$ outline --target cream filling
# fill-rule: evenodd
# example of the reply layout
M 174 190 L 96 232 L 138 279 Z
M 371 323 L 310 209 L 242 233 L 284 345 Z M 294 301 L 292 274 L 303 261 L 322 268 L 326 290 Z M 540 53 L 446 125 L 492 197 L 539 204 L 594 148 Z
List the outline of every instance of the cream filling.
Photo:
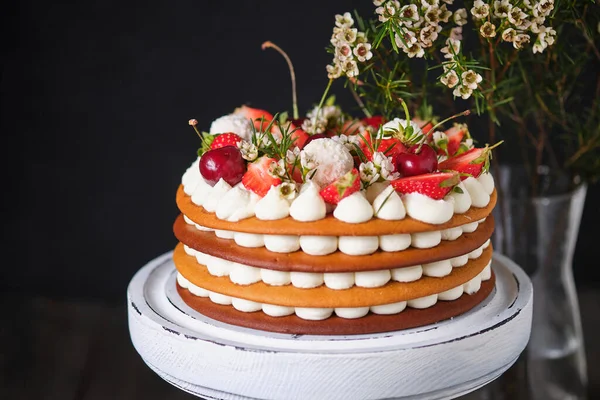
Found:
M 402 251 L 410 247 L 425 249 L 435 247 L 443 240 L 456 240 L 464 233 L 473 233 L 484 219 L 456 227 L 443 230 L 408 234 L 396 234 L 376 236 L 327 236 L 305 235 L 300 236 L 294 235 L 272 235 L 216 230 L 199 225 L 184 215 L 184 220 L 187 224 L 195 226 L 199 231 L 214 231 L 217 237 L 225 239 L 233 239 L 239 246 L 251 248 L 264 247 L 273 252 L 282 253 L 290 253 L 300 250 L 311 255 L 327 255 L 339 250 L 343 253 L 349 255 L 365 255 L 372 254 L 379 249 L 386 252 Z
M 423 297 L 395 303 L 365 307 L 347 307 L 325 308 L 293 307 L 276 305 L 256 302 L 224 295 L 209 291 L 194 285 L 179 273 L 177 275 L 177 281 L 181 287 L 188 289 L 193 295 L 208 298 L 214 303 L 224 305 L 231 305 L 238 311 L 249 313 L 260 311 L 272 317 L 280 317 L 294 314 L 302 319 L 315 321 L 327 319 L 334 314 L 340 318 L 349 319 L 356 319 L 366 316 L 369 312 L 381 315 L 391 315 L 400 313 L 407 308 L 425 309 L 433 306 L 439 301 L 449 301 L 456 300 L 464 294 L 475 294 L 480 288 L 482 282 L 491 279 L 491 260 L 480 274 L 464 284 L 443 292 Z
M 270 286 L 284 286 L 290 284 L 297 288 L 310 289 L 324 285 L 330 289 L 337 290 L 347 289 L 354 286 L 366 288 L 374 288 L 381 287 L 391 281 L 404 282 L 413 282 L 424 276 L 441 278 L 449 275 L 453 268 L 464 266 L 471 259 L 475 259 L 481 256 L 482 252 L 491 244 L 489 238 L 482 246 L 466 254 L 449 259 L 424 264 L 401 268 L 354 272 L 316 273 L 279 271 L 255 267 L 229 261 L 196 251 L 188 246 L 184 245 L 185 254 L 195 257 L 200 266 L 205 266 L 210 274 L 217 277 L 229 276 L 232 282 L 239 285 L 250 285 L 261 281 Z

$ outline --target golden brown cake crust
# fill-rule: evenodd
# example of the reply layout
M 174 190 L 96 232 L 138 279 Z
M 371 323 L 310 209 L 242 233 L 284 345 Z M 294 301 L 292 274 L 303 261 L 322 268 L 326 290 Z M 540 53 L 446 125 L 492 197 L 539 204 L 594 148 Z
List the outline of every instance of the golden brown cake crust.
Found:
M 455 241 L 443 241 L 434 248 L 426 249 L 409 248 L 398 252 L 386 252 L 379 250 L 372 255 L 353 256 L 347 255 L 339 251 L 323 256 L 312 256 L 300 251 L 289 253 L 275 253 L 264 248 L 247 248 L 239 246 L 232 240 L 219 238 L 212 232 L 201 231 L 186 223 L 181 214 L 174 223 L 174 233 L 179 241 L 194 249 L 213 256 L 227 260 L 257 267 L 283 271 L 314 272 L 351 272 L 399 268 L 447 259 L 466 254 L 476 249 L 485 243 L 491 236 L 494 229 L 494 219 L 491 214 L 473 233 L 465 233 Z
M 246 313 L 235 310 L 232 306 L 226 306 L 215 304 L 208 299 L 196 296 L 177 285 L 178 293 L 186 304 L 195 310 L 208 317 L 225 323 L 249 328 L 257 330 L 289 334 L 334 335 L 353 335 L 395 331 L 419 327 L 439 322 L 462 314 L 470 310 L 486 299 L 493 290 L 496 276 L 492 273 L 491 279 L 482 283 L 480 290 L 473 295 L 463 294 L 459 299 L 451 301 L 440 301 L 432 307 L 425 309 L 414 309 L 408 308 L 398 314 L 392 315 L 379 315 L 370 313 L 364 317 L 356 319 L 344 319 L 334 315 L 325 320 L 319 321 L 304 320 L 294 315 L 282 317 L 271 317 L 260 311 L 252 313 Z
M 249 285 L 238 285 L 232 282 L 227 276 L 221 277 L 212 276 L 205 267 L 197 263 L 195 257 L 187 255 L 182 245 L 178 244 L 175 249 L 173 259 L 177 270 L 187 279 L 196 286 L 221 294 L 262 303 L 285 306 L 330 308 L 339 307 L 361 307 L 394 303 L 422 297 L 452 289 L 467 282 L 482 272 L 492 257 L 492 245 L 485 249 L 480 257 L 469 261 L 465 266 L 453 268 L 452 272 L 443 278 L 423 277 L 417 281 L 406 283 L 391 281 L 379 288 L 364 288 L 355 286 L 344 290 L 334 290 L 323 285 L 319 287 L 310 289 L 297 288 L 291 285 L 281 286 L 272 286 L 259 282 Z
M 353 224 L 341 221 L 328 214 L 324 219 L 310 222 L 301 222 L 289 217 L 273 221 L 265 221 L 252 217 L 236 222 L 231 222 L 218 219 L 214 213 L 207 212 L 203 208 L 192 203 L 191 197 L 185 194 L 181 184 L 176 195 L 176 202 L 181 212 L 199 225 L 215 229 L 252 233 L 300 235 L 335 236 L 374 236 L 390 234 L 412 233 L 446 229 L 466 224 L 483 219 L 490 215 L 496 203 L 497 198 L 496 189 L 491 195 L 489 204 L 483 208 L 471 207 L 465 214 L 455 214 L 450 221 L 443 224 L 434 225 L 418 221 L 409 217 L 396 221 L 391 221 L 374 218 L 364 223 Z

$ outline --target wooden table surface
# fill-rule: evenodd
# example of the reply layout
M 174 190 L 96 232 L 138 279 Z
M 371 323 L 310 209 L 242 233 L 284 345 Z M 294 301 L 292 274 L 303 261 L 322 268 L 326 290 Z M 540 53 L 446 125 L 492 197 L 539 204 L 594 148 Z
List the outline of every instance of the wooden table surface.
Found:
M 124 399 L 131 400 L 189 400 L 197 398 L 177 389 L 161 379 L 145 365 L 133 347 L 129 337 L 125 303 L 114 305 L 99 302 L 26 296 L 22 294 L 2 293 L 0 299 L 0 399 L 21 400 L 90 400 Z M 600 314 L 596 311 L 600 302 L 600 289 L 582 289 L 579 295 L 585 337 L 589 375 L 589 399 L 600 399 L 600 340 L 597 333 L 600 328 Z M 475 392 L 464 399 L 501 399 L 500 394 Z

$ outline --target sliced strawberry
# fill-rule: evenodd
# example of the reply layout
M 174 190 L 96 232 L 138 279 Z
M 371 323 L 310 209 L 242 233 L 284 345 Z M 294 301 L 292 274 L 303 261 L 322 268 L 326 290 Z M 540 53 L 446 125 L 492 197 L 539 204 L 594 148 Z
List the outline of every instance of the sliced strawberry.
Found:
M 309 134 L 301 128 L 302 122 L 304 120 L 292 120 L 282 124 L 282 127 L 290 132 L 291 132 L 290 136 L 293 141 L 292 148 L 296 146 L 301 149 L 305 146 L 306 142 L 309 138 Z M 278 124 L 273 123 L 270 130 L 272 135 L 276 138 L 281 138 L 282 136 L 281 130 Z M 291 124 L 287 129 L 286 124 Z
M 348 135 L 346 136 L 355 135 L 362 131 L 367 125 L 363 122 L 360 120 L 353 119 L 349 119 L 344 122 L 340 129 L 341 134 Z
M 360 190 L 360 178 L 358 170 L 354 168 L 339 179 L 328 185 L 319 192 L 325 202 L 332 204 L 337 204 L 344 198 Z
M 243 139 L 238 135 L 234 133 L 229 132 L 216 135 L 211 144 L 211 149 L 215 149 L 228 146 L 233 146 L 237 147 L 237 144 Z
M 406 152 L 407 148 L 401 141 L 396 138 L 389 138 L 387 139 L 383 139 L 381 140 L 377 149 L 378 152 L 382 152 L 389 157 L 393 157 L 398 154 Z
M 282 183 L 281 179 L 273 176 L 269 172 L 270 167 L 273 162 L 277 162 L 277 160 L 266 156 L 262 156 L 255 161 L 248 164 L 247 171 L 242 178 L 242 182 L 245 188 L 259 195 L 264 197 L 272 186 L 276 186 Z
M 366 117 L 361 120 L 361 121 L 364 125 L 373 127 L 373 128 L 377 129 L 386 122 L 385 117 L 380 115 L 374 115 L 376 116 Z
M 462 175 L 461 178 L 463 180 L 470 176 L 477 177 L 481 174 L 484 168 L 488 168 L 492 148 L 487 146 L 484 148 L 474 148 L 467 151 L 456 156 L 449 158 L 438 165 L 438 170 L 446 170 L 455 171 L 466 175 Z
M 447 146 L 448 156 L 453 156 L 458 150 L 463 139 L 468 133 L 468 127 L 464 124 L 455 124 L 453 127 L 445 131 L 445 133 L 448 138 L 448 144 Z
M 411 120 L 414 122 L 421 128 L 422 132 L 426 135 L 430 132 L 433 127 L 433 123 L 430 121 L 425 121 L 419 118 L 416 118 L 416 117 Z
M 402 194 L 419 193 L 429 197 L 435 200 L 443 199 L 460 181 L 458 173 L 453 172 L 433 172 L 433 173 L 418 175 L 397 179 L 391 182 L 391 183 L 395 190 Z
M 242 115 L 252 120 L 256 129 L 261 131 L 268 126 L 268 125 L 273 119 L 273 115 L 265 110 L 250 107 L 243 105 L 234 110 L 234 114 Z M 260 121 L 264 119 L 262 126 Z

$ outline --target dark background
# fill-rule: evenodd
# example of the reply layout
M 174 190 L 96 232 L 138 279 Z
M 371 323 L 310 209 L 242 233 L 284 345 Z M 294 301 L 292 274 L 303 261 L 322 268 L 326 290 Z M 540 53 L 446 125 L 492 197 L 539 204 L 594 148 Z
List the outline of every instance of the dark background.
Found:
M 146 262 L 172 248 L 176 243 L 170 228 L 177 212 L 173 198 L 182 173 L 194 158 L 199 140 L 186 121 L 196 117 L 201 129 L 208 130 L 211 121 L 244 103 L 276 112 L 291 109 L 291 92 L 286 64 L 274 50 L 261 51 L 261 42 L 270 39 L 288 52 L 296 67 L 300 109 L 303 113 L 319 99 L 328 80 L 324 68 L 332 59 L 326 52 L 335 14 L 356 9 L 371 12 L 371 1 L 306 1 L 294 8 L 290 2 L 120 1 L 88 1 L 66 4 L 36 0 L 26 0 L 3 5 L 1 98 L 3 238 L 4 259 L 13 260 L 2 267 L 2 289 L 71 297 L 87 297 L 123 302 L 129 278 Z M 587 199 L 574 265 L 578 285 L 597 285 L 600 281 L 594 249 L 595 234 L 599 216 L 597 209 L 598 189 L 592 185 Z M 337 83 L 333 89 L 342 105 L 353 105 L 347 92 Z
M 199 140 L 186 121 L 196 117 L 201 129 L 207 130 L 212 120 L 245 103 L 274 112 L 292 109 L 289 74 L 284 61 L 274 50 L 261 51 L 260 44 L 269 39 L 286 50 L 295 64 L 301 113 L 319 100 L 327 82 L 325 66 L 332 58 L 326 52 L 335 14 L 355 9 L 372 12 L 371 1 L 246 1 L 87 1 L 68 3 L 32 0 L 2 2 L 0 13 L 0 115 L 2 226 L 2 264 L 0 275 L 0 378 L 0 394 L 8 386 L 9 399 L 192 399 L 163 382 L 145 366 L 129 342 L 125 309 L 126 286 L 135 272 L 150 260 L 176 246 L 171 226 L 176 216 L 175 193 L 183 172 L 194 159 Z M 597 267 L 598 186 L 589 187 L 573 268 L 581 297 L 587 340 L 592 338 L 599 323 L 596 308 L 600 274 Z M 354 106 L 350 98 L 337 82 L 333 88 L 342 106 Z M 599 350 L 597 341 L 588 340 L 589 365 Z M 600 376 L 594 366 L 591 378 Z

